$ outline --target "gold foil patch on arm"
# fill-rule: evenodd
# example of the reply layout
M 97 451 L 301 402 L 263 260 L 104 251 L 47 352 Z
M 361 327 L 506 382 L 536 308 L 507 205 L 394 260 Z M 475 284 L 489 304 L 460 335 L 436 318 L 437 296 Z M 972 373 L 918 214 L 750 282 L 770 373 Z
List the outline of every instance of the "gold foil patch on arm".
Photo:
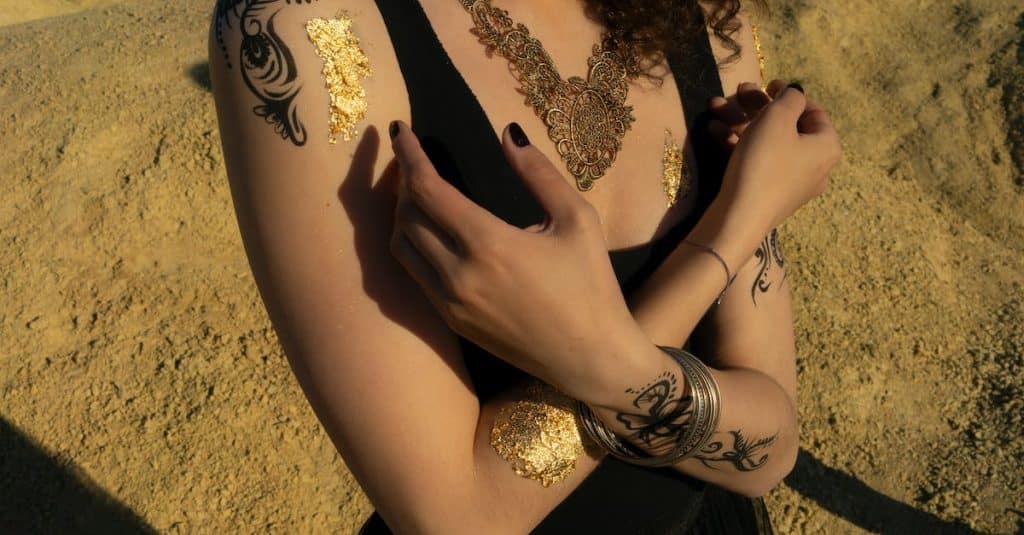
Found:
M 339 136 L 346 141 L 351 140 L 357 133 L 355 125 L 364 117 L 367 109 L 366 93 L 361 81 L 372 74 L 368 58 L 360 46 L 359 40 L 351 31 L 352 20 L 343 12 L 331 19 L 317 18 L 309 20 L 306 24 L 307 33 L 324 65 L 323 73 L 330 96 L 330 115 L 329 142 L 333 144 L 337 143 Z
M 491 430 L 491 445 L 497 453 L 511 465 L 516 474 L 539 482 L 546 487 L 567 477 L 576 467 L 577 458 L 584 452 L 584 446 L 574 409 L 574 401 L 545 383 L 533 379 L 526 388 L 524 398 L 502 407 L 499 411 Z
M 766 60 L 762 48 L 759 31 L 757 25 L 751 21 L 751 27 L 754 45 L 759 67 L 759 71 L 762 82 L 762 89 L 766 88 L 768 82 L 766 78 Z

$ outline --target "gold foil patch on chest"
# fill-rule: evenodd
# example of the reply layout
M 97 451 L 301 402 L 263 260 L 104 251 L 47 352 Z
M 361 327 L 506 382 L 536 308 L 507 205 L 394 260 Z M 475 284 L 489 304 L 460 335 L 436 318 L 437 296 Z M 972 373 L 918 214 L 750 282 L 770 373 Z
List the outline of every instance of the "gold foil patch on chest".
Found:
M 546 487 L 567 477 L 576 467 L 577 459 L 585 450 L 573 407 L 573 400 L 548 385 L 534 380 L 527 387 L 525 397 L 501 408 L 492 427 L 490 436 L 492 448 L 511 465 L 516 474 L 539 482 Z
M 677 145 L 670 130 L 666 129 L 663 153 L 663 172 L 662 183 L 664 192 L 667 198 L 667 206 L 672 207 L 679 197 L 684 197 L 689 193 L 691 185 L 682 149 Z
M 305 26 L 309 37 L 324 65 L 323 73 L 330 96 L 330 110 L 329 143 L 336 144 L 339 137 L 346 141 L 351 140 L 357 133 L 355 125 L 364 118 L 367 108 L 366 93 L 361 81 L 372 74 L 369 60 L 360 46 L 360 41 L 351 30 L 352 20 L 344 13 L 340 13 L 333 19 L 315 18 L 308 21 Z

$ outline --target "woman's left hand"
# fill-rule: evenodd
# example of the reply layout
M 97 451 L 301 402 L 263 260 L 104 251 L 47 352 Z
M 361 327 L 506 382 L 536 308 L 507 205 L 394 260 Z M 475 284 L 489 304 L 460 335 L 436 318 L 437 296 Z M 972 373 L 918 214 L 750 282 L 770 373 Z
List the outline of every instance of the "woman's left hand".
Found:
M 787 84 L 783 79 L 773 79 L 763 91 L 755 82 L 745 82 L 738 84 L 735 94 L 729 97 L 717 96 L 711 98 L 709 102 L 709 109 L 713 113 L 713 117 L 708 126 L 711 137 L 716 140 L 726 153 L 731 153 L 745 130 L 755 116 L 777 96 L 779 92 L 785 88 Z
M 515 366 L 578 399 L 586 399 L 616 373 L 612 368 L 622 361 L 639 340 L 647 340 L 628 309 L 612 267 L 598 213 L 539 150 L 532 146 L 515 123 L 504 129 L 502 144 L 507 159 L 548 215 L 545 222 L 522 229 L 501 220 L 466 197 L 437 173 L 414 134 L 406 124 L 397 121 L 391 129 L 392 142 L 400 173 L 395 219 L 390 246 L 392 253 L 415 280 L 452 330 Z

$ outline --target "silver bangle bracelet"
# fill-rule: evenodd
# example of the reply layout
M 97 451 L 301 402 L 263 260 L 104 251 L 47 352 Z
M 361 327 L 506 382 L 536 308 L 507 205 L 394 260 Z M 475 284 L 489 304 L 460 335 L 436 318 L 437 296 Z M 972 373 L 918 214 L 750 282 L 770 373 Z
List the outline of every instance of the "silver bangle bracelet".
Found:
M 648 467 L 658 467 L 676 464 L 692 456 L 707 444 L 718 425 L 721 411 L 721 395 L 717 382 L 711 374 L 709 368 L 695 356 L 683 349 L 659 345 L 658 347 L 674 358 L 680 366 L 684 375 L 691 400 L 692 409 L 689 420 L 683 425 L 672 450 L 662 455 L 652 456 L 638 447 L 623 441 L 597 417 L 586 403 L 577 400 L 577 410 L 583 427 L 592 440 L 598 444 L 614 457 L 628 463 Z

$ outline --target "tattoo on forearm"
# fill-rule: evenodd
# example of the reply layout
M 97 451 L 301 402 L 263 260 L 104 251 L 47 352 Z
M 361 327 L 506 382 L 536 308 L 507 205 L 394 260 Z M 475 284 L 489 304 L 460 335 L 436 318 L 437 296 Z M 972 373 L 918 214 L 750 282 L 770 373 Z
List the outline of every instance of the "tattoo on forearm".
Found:
M 289 140 L 298 147 L 306 144 L 307 134 L 296 108 L 295 99 L 302 87 L 298 80 L 298 74 L 294 58 L 290 50 L 274 30 L 274 19 L 283 7 L 277 6 L 309 4 L 316 0 L 218 0 L 214 16 L 215 36 L 225 56 L 228 68 L 232 66 L 231 58 L 224 40 L 223 30 L 232 28 L 232 18 L 238 25 L 242 39 L 239 52 L 239 61 L 244 82 L 261 103 L 253 108 L 255 114 L 265 119 L 283 139 Z
M 631 405 L 639 409 L 639 413 L 618 413 L 615 418 L 628 430 L 632 432 L 629 436 L 635 438 L 649 448 L 654 449 L 673 440 L 681 431 L 688 421 L 692 412 L 692 398 L 688 395 L 683 395 L 678 387 L 676 375 L 666 370 L 655 379 L 640 389 L 629 388 L 624 392 L 635 395 Z
M 754 254 L 758 261 L 758 273 L 751 287 L 751 295 L 753 303 L 757 306 L 757 296 L 767 292 L 773 284 L 771 278 L 773 265 L 780 269 L 784 266 L 784 262 L 778 240 L 778 231 L 774 229 L 766 236 Z M 785 278 L 785 272 L 783 271 L 782 279 L 778 281 L 780 285 Z
M 640 389 L 628 388 L 625 393 L 636 395 L 631 404 L 640 412 L 619 412 L 615 418 L 631 433 L 626 437 L 639 441 L 654 455 L 660 454 L 662 449 L 671 449 L 679 435 L 685 431 L 693 411 L 691 395 L 680 393 L 676 376 L 672 372 L 666 371 Z M 706 466 L 717 470 L 724 462 L 741 472 L 755 471 L 768 461 L 767 450 L 776 442 L 777 434 L 753 440 L 749 439 L 738 429 L 715 435 L 725 435 L 723 439 L 710 441 L 694 457 Z
M 771 447 L 777 439 L 777 434 L 751 441 L 744 437 L 741 430 L 728 431 L 729 438 L 708 443 L 695 457 L 709 468 L 718 469 L 717 463 L 729 463 L 736 471 L 747 472 L 755 470 L 763 466 L 767 461 L 769 455 L 763 451 Z M 727 447 L 725 442 L 731 439 L 732 447 Z

